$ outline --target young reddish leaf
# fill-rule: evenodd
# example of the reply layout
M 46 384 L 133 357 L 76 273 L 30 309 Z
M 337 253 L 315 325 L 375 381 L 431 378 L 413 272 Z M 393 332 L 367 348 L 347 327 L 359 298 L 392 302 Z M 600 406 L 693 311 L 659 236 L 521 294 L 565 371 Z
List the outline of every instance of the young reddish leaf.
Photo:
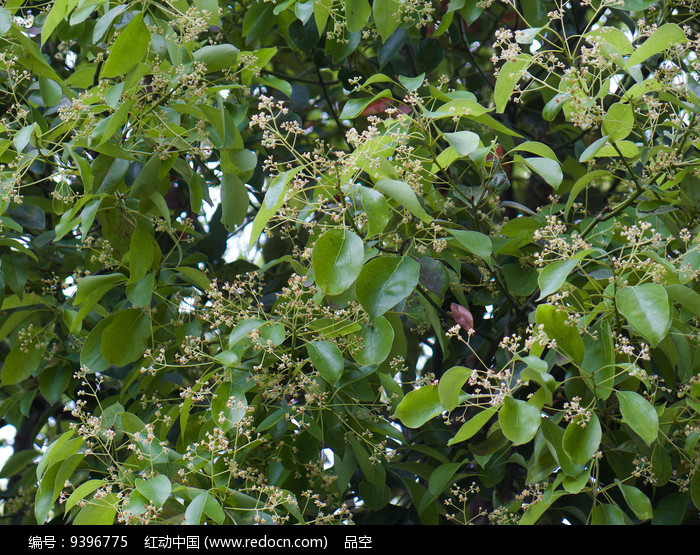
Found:
M 474 328 L 474 322 L 473 317 L 470 311 L 464 307 L 456 303 L 451 303 L 451 310 L 452 316 L 456 323 L 463 329 L 468 332 Z

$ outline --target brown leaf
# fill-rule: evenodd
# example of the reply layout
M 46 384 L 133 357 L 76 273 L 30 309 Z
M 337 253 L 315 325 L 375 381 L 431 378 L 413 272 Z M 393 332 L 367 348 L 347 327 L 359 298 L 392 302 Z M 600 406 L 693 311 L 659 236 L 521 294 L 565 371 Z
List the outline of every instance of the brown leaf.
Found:
M 451 303 L 451 310 L 453 318 L 458 325 L 463 329 L 468 332 L 474 328 L 474 324 L 473 317 L 470 311 L 464 307 L 455 303 Z

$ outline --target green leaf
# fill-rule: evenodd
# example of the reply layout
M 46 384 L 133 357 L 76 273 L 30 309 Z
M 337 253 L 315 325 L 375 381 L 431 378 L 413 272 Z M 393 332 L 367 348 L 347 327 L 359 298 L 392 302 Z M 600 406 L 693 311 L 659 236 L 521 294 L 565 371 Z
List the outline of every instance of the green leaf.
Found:
M 504 403 L 499 412 L 499 422 L 504 435 L 512 442 L 516 445 L 521 445 L 530 442 L 535 436 L 540 426 L 540 412 L 538 408 L 524 401 L 516 399 L 509 396 L 505 398 Z
M 121 412 L 117 414 L 119 419 L 115 419 L 115 429 L 123 431 L 131 435 L 142 432 L 145 428 L 145 423 L 135 414 L 128 412 Z
M 94 491 L 106 484 L 105 480 L 99 479 L 92 479 L 85 482 L 76 488 L 71 494 L 65 503 L 64 512 L 66 514 L 81 500 Z
M 340 120 L 349 119 L 353 119 L 360 115 L 370 104 L 382 98 L 391 97 L 391 91 L 388 89 L 383 89 L 382 91 L 371 97 L 366 97 L 351 99 L 346 102 L 339 116 Z
M 129 494 L 128 503 L 125 512 L 131 515 L 140 515 L 146 512 L 147 506 L 151 504 L 145 497 L 138 492 L 139 491 L 134 490 Z
M 397 0 L 374 0 L 372 6 L 373 18 L 378 32 L 384 44 L 399 26 L 399 20 L 394 16 L 400 10 L 400 2 Z
M 519 524 L 522 525 L 534 525 L 556 500 L 560 497 L 566 494 L 566 492 L 560 490 L 556 492 L 553 491 L 555 484 L 552 484 L 545 490 L 543 498 L 530 505 L 525 511 L 520 519 Z
M 691 312 L 696 316 L 700 317 L 700 294 L 695 291 L 686 285 L 674 284 L 665 285 L 665 288 L 670 298 L 679 304 L 682 308 Z
M 345 10 L 347 25 L 347 30 L 352 33 L 363 29 L 369 18 L 372 12 L 372 8 L 367 0 L 345 0 Z
M 96 291 L 105 287 L 112 288 L 118 283 L 126 280 L 126 275 L 119 273 L 112 274 L 87 276 L 80 279 L 77 285 L 76 292 L 73 298 L 73 306 L 79 305 L 85 301 Z
M 355 281 L 359 275 L 364 261 L 364 245 L 362 240 L 352 232 L 342 228 L 335 228 L 326 232 L 316 241 L 312 253 L 313 270 L 316 283 L 322 292 L 326 295 L 339 295 L 350 287 Z
M 527 69 L 531 62 L 531 56 L 527 55 L 522 55 L 521 57 L 509 60 L 500 68 L 496 82 L 494 92 L 494 99 L 497 113 L 503 113 L 516 85 L 521 80 L 521 72 Z
M 230 173 L 224 173 L 221 182 L 221 201 L 222 211 L 221 222 L 230 233 L 243 223 L 247 214 L 249 203 L 249 199 L 245 184 L 237 175 Z
M 73 522 L 76 525 L 113 525 L 117 512 L 116 508 L 119 502 L 116 495 L 117 494 L 109 493 L 103 498 L 91 500 L 78 514 Z
M 597 140 L 592 143 L 582 152 L 579 158 L 579 162 L 583 163 L 591 159 L 607 144 L 609 137 L 608 135 L 604 135 L 604 136 Z
M 218 426 L 226 432 L 235 427 L 239 426 L 241 421 L 245 418 L 248 408 L 247 400 L 245 394 L 240 386 L 235 383 L 226 381 L 222 383 L 217 389 L 216 394 L 211 404 L 211 409 L 214 419 Z
M 86 367 L 92 372 L 100 372 L 109 368 L 110 364 L 101 354 L 102 335 L 114 318 L 114 315 L 110 315 L 99 322 L 89 333 L 80 353 L 80 365 Z
M 202 62 L 206 64 L 206 73 L 210 73 L 228 69 L 234 70 L 238 67 L 239 49 L 230 44 L 219 44 L 217 45 L 206 45 L 194 52 L 193 57 L 194 61 L 198 62 Z
M 96 4 L 102 4 L 104 0 L 83 0 L 78 8 L 74 11 L 69 20 L 72 26 L 76 26 L 81 23 L 85 21 L 97 8 Z
M 640 11 L 644 11 L 658 0 L 623 0 L 623 5 L 626 10 L 635 12 Z
M 628 56 L 633 53 L 634 49 L 629 39 L 622 30 L 612 26 L 601 26 L 585 34 L 586 38 L 591 37 L 597 42 L 610 45 L 618 52 L 623 55 Z
M 542 418 L 541 425 L 542 435 L 548 446 L 551 452 L 555 457 L 556 461 L 566 475 L 573 478 L 577 478 L 585 469 L 584 465 L 577 465 L 572 462 L 563 447 L 563 439 L 565 430 L 547 418 Z
M 138 280 L 132 283 L 129 283 L 126 288 L 126 294 L 127 298 L 132 304 L 135 307 L 145 308 L 150 306 L 156 282 L 156 271 L 151 271 Z
M 374 185 L 376 189 L 389 196 L 397 202 L 402 205 L 412 214 L 425 223 L 431 223 L 432 219 L 427 213 L 420 203 L 416 194 L 410 186 L 403 181 L 386 178 L 382 178 Z
M 616 142 L 613 144 L 608 144 L 604 146 L 596 152 L 595 157 L 618 157 L 621 155 L 625 158 L 636 158 L 639 154 L 639 149 L 636 144 L 630 141 L 621 140 Z
M 125 74 L 140 62 L 146 56 L 150 42 L 150 34 L 143 20 L 143 13 L 138 13 L 120 32 L 111 49 L 100 76 L 104 78 L 116 77 Z
M 696 509 L 700 509 L 700 473 L 696 471 L 693 476 L 691 480 L 690 490 L 692 499 Z
M 482 233 L 474 231 L 448 229 L 447 231 L 454 236 L 461 246 L 474 255 L 489 263 L 491 262 L 491 257 L 493 250 L 493 246 L 490 238 Z
M 53 4 L 49 12 L 44 21 L 41 34 L 41 41 L 42 47 L 56 28 L 76 6 L 79 0 L 56 0 Z
M 324 29 L 334 3 L 334 0 L 314 0 L 314 19 L 319 33 L 321 33 Z
M 286 337 L 285 324 L 270 322 L 260 328 L 261 339 L 274 347 L 281 345 L 284 341 Z
M 591 525 L 623 525 L 625 524 L 623 512 L 616 506 L 605 503 L 603 503 L 594 507 L 591 513 Z
M 147 272 L 153 262 L 153 240 L 151 235 L 152 229 L 150 221 L 147 224 L 140 219 L 131 237 L 130 244 L 129 258 L 130 276 L 129 283 L 134 283 L 143 277 Z
M 309 329 L 317 332 L 327 337 L 333 337 L 351 334 L 363 329 L 359 323 L 348 320 L 336 320 L 333 318 L 319 318 L 312 321 L 308 324 Z
M 313 0 L 309 0 L 304 2 L 295 2 L 294 7 L 295 14 L 304 25 L 310 20 L 314 13 L 314 4 Z M 274 12 L 276 16 L 279 12 L 281 7 L 285 5 L 283 4 L 285 3 L 276 5 Z
M 566 260 L 559 260 L 548 264 L 539 272 L 538 283 L 540 290 L 540 295 L 537 300 L 541 300 L 554 293 L 558 292 L 566 281 L 570 272 L 578 265 L 579 259 L 570 259 Z
M 641 491 L 637 488 L 633 486 L 621 483 L 618 479 L 614 479 L 616 484 L 622 493 L 625 500 L 630 508 L 640 520 L 647 520 L 652 518 L 653 512 L 651 503 L 648 497 Z
M 591 411 L 590 416 L 590 420 L 585 421 L 582 416 L 579 416 L 569 423 L 565 431 L 562 444 L 564 450 L 574 464 L 587 464 L 588 462 L 598 450 L 602 437 L 602 432 L 599 420 L 595 413 Z
M 242 34 L 246 39 L 246 45 L 264 36 L 272 27 L 276 20 L 273 14 L 274 4 L 269 2 L 260 1 L 249 4 L 246 9 L 242 24 Z
M 667 23 L 655 30 L 645 41 L 642 45 L 638 46 L 628 59 L 625 65 L 625 69 L 641 63 L 653 56 L 660 53 L 678 43 L 685 43 L 687 40 L 683 31 L 678 25 L 671 23 Z
M 357 362 L 363 365 L 381 364 L 390 354 L 394 337 L 394 329 L 390 322 L 384 317 L 379 316 L 373 323 L 366 324 L 362 324 L 362 349 L 354 353 L 354 357 Z
M 429 385 L 410 391 L 398 405 L 394 416 L 400 420 L 406 426 L 410 428 L 418 428 L 436 416 L 442 413 L 444 409 L 440 401 L 438 389 L 436 385 Z
M 205 501 L 204 510 L 205 514 L 215 522 L 220 525 L 223 524 L 226 518 L 226 515 L 219 501 L 215 497 L 208 493 Z
M 94 27 L 92 37 L 92 41 L 95 43 L 99 43 L 115 19 L 129 7 L 126 5 L 119 5 L 109 10 L 97 20 Z
M 544 325 L 544 330 L 548 337 L 556 340 L 557 347 L 579 364 L 582 361 L 585 353 L 583 342 L 580 334 L 576 326 L 568 324 L 568 313 L 563 310 L 558 310 L 554 305 L 539 305 L 536 310 L 536 323 Z
M 595 338 L 590 334 L 586 334 L 583 339 L 585 350 L 585 355 L 580 368 L 581 375 L 589 389 L 600 399 L 605 400 L 612 394 L 616 370 L 613 334 L 608 320 L 602 319 L 589 331 L 596 334 Z
M 411 258 L 405 257 L 391 257 L 387 256 L 374 258 L 364 265 L 356 281 L 356 292 L 358 300 L 369 315 L 371 319 L 375 319 L 382 315 L 410 295 L 418 283 L 420 271 L 420 264 Z
M 360 468 L 364 476 L 368 482 L 373 483 L 377 481 L 377 474 L 375 471 L 375 465 L 371 462 L 366 448 L 351 434 L 347 434 L 346 439 L 350 446 Z
M 568 91 L 563 93 L 559 93 L 550 99 L 547 103 L 543 109 L 542 115 L 545 121 L 553 121 L 558 113 L 566 103 L 571 95 Z
M 257 165 L 258 159 L 256 152 L 246 149 L 240 150 L 228 150 L 221 152 L 221 164 L 223 172 L 237 175 L 242 180 L 246 181 L 253 175 Z
M 41 363 L 44 352 L 44 348 L 40 347 L 40 343 L 36 341 L 31 341 L 26 347 L 20 344 L 16 345 L 6 356 L 2 370 L 2 378 L 1 382 L 3 386 L 12 385 L 20 383 L 35 373 L 38 369 Z
M 631 429 L 643 439 L 646 444 L 650 446 L 656 439 L 659 431 L 659 425 L 658 416 L 652 404 L 641 395 L 635 392 L 629 391 L 615 391 L 616 395 L 620 405 L 620 410 L 623 422 L 629 425 Z
M 383 194 L 376 190 L 367 187 L 359 186 L 358 190 L 368 223 L 367 238 L 371 238 L 383 232 L 391 217 L 389 204 Z
M 444 463 L 434 469 L 429 478 L 428 489 L 433 495 L 440 495 L 444 490 L 452 485 L 454 475 L 463 464 L 455 461 L 454 463 Z
M 526 141 L 510 150 L 511 153 L 516 152 L 521 152 L 523 151 L 538 155 L 540 157 L 549 159 L 553 161 L 558 162 L 556 155 L 552 149 L 543 143 L 532 141 Z
M 458 98 L 449 101 L 439 107 L 434 111 L 426 110 L 424 114 L 426 118 L 437 119 L 448 117 L 452 118 L 467 117 L 477 120 L 481 117 L 487 118 L 482 123 L 489 126 L 493 123 L 495 126 L 499 126 L 498 122 L 486 114 L 489 110 L 484 107 L 474 100 L 470 98 Z
M 569 192 L 565 210 L 565 215 L 568 216 L 570 210 L 579 193 L 583 190 L 587 188 L 590 183 L 599 178 L 605 178 L 609 176 L 609 172 L 605 170 L 594 170 L 596 171 L 588 172 L 579 178 Z
M 220 524 L 224 522 L 225 516 L 223 510 L 217 500 L 207 492 L 202 492 L 192 499 L 185 512 L 185 524 L 197 526 L 201 524 L 202 517 L 206 514 L 216 522 Z
M 37 522 L 43 524 L 47 519 L 50 512 L 64 487 L 65 482 L 72 476 L 76 468 L 84 460 L 84 454 L 80 453 L 70 455 L 52 465 L 43 475 L 36 493 L 34 511 Z
M 186 266 L 180 266 L 173 269 L 188 282 L 192 284 L 203 292 L 207 290 L 210 286 L 210 280 L 202 271 L 197 268 Z
M 453 133 L 444 133 L 443 136 L 460 156 L 464 157 L 467 156 L 479 148 L 481 141 L 479 136 L 475 133 L 468 131 L 460 131 Z
M 412 92 L 416 90 L 421 86 L 422 86 L 425 80 L 425 73 L 421 73 L 421 74 L 414 77 L 409 77 L 401 75 L 398 76 L 400 82 L 404 87 L 407 91 Z
M 569 476 L 565 476 L 563 483 L 563 485 L 567 492 L 577 494 L 581 492 L 587 484 L 589 484 L 591 480 L 591 474 L 590 476 L 591 467 L 589 466 L 586 470 L 576 477 Z
M 147 200 L 156 189 L 158 184 L 158 176 L 160 171 L 161 163 L 160 157 L 154 153 L 143 166 L 140 170 L 133 183 L 129 192 L 129 196 L 143 201 Z
M 172 488 L 171 483 L 167 476 L 161 474 L 147 480 L 137 478 L 135 482 L 136 489 L 147 499 L 153 503 L 157 507 L 162 507 L 163 505 L 170 495 Z
M 666 336 L 671 325 L 671 304 L 665 289 L 661 285 L 653 283 L 647 283 L 639 285 L 626 287 L 618 291 L 614 298 L 619 311 L 627 320 L 628 324 L 654 347 Z
M 58 104 L 64 94 L 59 84 L 51 79 L 45 78 L 39 78 L 40 88 L 40 92 L 45 106 L 52 106 Z
M 342 354 L 339 348 L 333 343 L 326 341 L 315 341 L 307 344 L 307 351 L 312 364 L 324 379 L 331 384 L 335 384 L 341 378 L 344 368 L 344 362 Z
M 78 438 L 64 443 L 58 452 L 54 452 L 56 463 L 48 465 L 47 471 L 43 472 L 36 492 L 34 512 L 37 522 L 43 524 L 47 519 L 50 512 L 60 493 L 64 487 L 65 481 L 71 478 L 76 468 L 84 459 L 84 453 L 75 453 L 75 449 L 67 450 L 72 445 L 82 446 L 82 439 Z M 48 460 L 42 458 L 42 462 Z
M 259 319 L 247 319 L 238 323 L 230 333 L 228 343 L 228 348 L 230 349 L 243 340 L 246 339 L 249 333 L 262 326 L 265 322 Z
M 13 21 L 13 17 L 11 13 L 7 10 L 3 8 L 0 8 L 0 36 L 2 36 L 11 28 Z
M 249 244 L 249 251 L 253 247 L 270 219 L 284 204 L 284 199 L 288 186 L 289 181 L 304 167 L 302 165 L 282 173 L 275 177 L 270 184 L 266 193 L 264 201 L 253 222 Z
M 75 433 L 71 430 L 63 433 L 56 439 L 45 449 L 37 466 L 36 471 L 36 475 L 39 480 L 42 479 L 46 470 L 56 462 L 65 459 L 74 454 L 79 450 L 83 442 L 82 438 L 74 438 Z
M 2 269 L 7 285 L 11 288 L 13 292 L 20 296 L 24 296 L 24 288 L 28 278 L 29 266 L 29 261 L 27 257 L 16 252 L 3 254 L 0 260 Z
M 237 366 L 240 362 L 240 357 L 238 353 L 234 351 L 229 350 L 225 350 L 217 354 L 213 357 L 216 361 L 220 363 L 225 367 L 230 367 Z
M 151 320 L 146 314 L 137 309 L 127 309 L 116 313 L 113 320 L 105 329 L 101 338 L 101 354 L 108 361 L 118 367 L 122 367 L 141 358 L 151 338 Z
M 460 396 L 462 393 L 462 387 L 472 373 L 472 370 L 462 366 L 456 366 L 447 370 L 442 376 L 438 384 L 438 390 L 442 406 L 449 412 L 453 410 L 458 406 Z
M 434 293 L 441 299 L 450 285 L 450 275 L 444 264 L 436 259 L 429 256 L 425 256 L 418 259 L 421 266 L 420 275 L 420 284 L 430 291 Z
M 0 478 L 5 479 L 9 478 L 23 471 L 29 464 L 33 462 L 39 454 L 35 449 L 26 449 L 14 452 L 5 462 L 0 470 Z
M 654 513 L 651 524 L 654 525 L 677 526 L 682 524 L 688 513 L 689 491 L 672 493 L 662 498 L 654 509 Z
M 555 189 L 557 189 L 563 180 L 563 173 L 560 165 L 558 161 L 540 157 L 523 158 L 524 163 L 531 169 L 540 175 L 549 185 Z
M 630 134 L 634 126 L 634 109 L 630 104 L 616 103 L 610 107 L 603 118 L 601 130 L 604 135 L 608 135 L 611 142 L 622 140 Z
M 486 423 L 496 414 L 496 408 L 489 408 L 481 411 L 475 415 L 462 425 L 455 436 L 447 442 L 449 446 L 468 440 L 481 430 Z
M 13 139 L 13 143 L 17 152 L 22 152 L 29 143 L 34 144 L 33 141 L 35 131 L 37 128 L 37 123 L 33 123 L 23 127 L 23 128 L 16 132 Z

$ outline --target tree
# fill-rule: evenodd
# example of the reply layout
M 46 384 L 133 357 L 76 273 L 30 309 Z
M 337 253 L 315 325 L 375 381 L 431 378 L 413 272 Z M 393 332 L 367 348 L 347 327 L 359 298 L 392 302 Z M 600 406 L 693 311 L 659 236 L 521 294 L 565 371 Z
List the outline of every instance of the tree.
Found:
M 696 523 L 700 499 L 699 449 L 700 427 L 698 247 L 698 15 L 693 3 L 640 0 L 561 2 L 362 0 L 215 1 L 8 0 L 0 11 L 0 95 L 1 263 L 0 347 L 2 351 L 0 418 L 17 429 L 13 453 L 0 473 L 9 480 L 2 507 L 4 521 L 20 523 L 532 523 Z

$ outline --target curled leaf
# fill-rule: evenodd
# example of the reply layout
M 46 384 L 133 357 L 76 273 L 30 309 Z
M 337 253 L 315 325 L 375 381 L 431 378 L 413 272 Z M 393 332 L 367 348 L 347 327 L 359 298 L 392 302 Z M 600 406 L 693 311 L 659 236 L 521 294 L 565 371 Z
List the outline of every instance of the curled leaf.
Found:
M 464 307 L 456 303 L 451 303 L 451 311 L 453 318 L 458 325 L 463 329 L 468 332 L 474 328 L 474 322 L 473 317 L 470 311 Z

